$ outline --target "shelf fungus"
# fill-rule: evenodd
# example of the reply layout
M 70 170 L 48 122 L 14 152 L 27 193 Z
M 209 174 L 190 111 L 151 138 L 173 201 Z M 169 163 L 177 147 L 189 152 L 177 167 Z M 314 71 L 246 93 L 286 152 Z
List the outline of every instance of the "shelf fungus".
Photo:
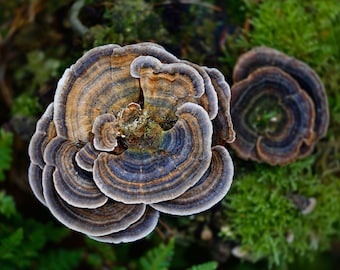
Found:
M 315 143 L 324 136 L 327 130 L 329 119 L 328 104 L 325 89 L 317 74 L 306 64 L 296 59 L 274 49 L 265 47 L 257 47 L 240 56 L 234 68 L 233 77 L 234 84 L 231 89 L 232 96 L 231 105 L 231 113 L 237 138 L 231 145 L 240 158 L 253 160 L 259 162 L 264 162 L 274 165 L 285 165 L 308 155 L 313 151 Z
M 178 59 L 158 45 L 151 43 L 141 43 L 122 47 L 115 45 L 106 45 L 92 49 L 66 70 L 58 84 L 54 99 L 38 122 L 29 146 L 30 165 L 29 172 L 29 182 L 34 194 L 61 223 L 98 241 L 114 243 L 129 242 L 140 239 L 152 232 L 157 224 L 160 212 L 176 215 L 191 215 L 207 210 L 216 204 L 227 194 L 233 179 L 233 165 L 230 155 L 223 145 L 234 140 L 234 132 L 230 114 L 230 89 L 219 70 L 200 66 Z

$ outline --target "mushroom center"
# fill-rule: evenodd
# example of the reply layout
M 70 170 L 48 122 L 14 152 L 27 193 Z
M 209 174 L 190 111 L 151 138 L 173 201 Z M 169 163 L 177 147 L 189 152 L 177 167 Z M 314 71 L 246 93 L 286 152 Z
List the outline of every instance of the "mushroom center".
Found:
M 163 132 L 163 130 L 160 125 L 151 118 L 147 110 L 141 108 L 139 104 L 135 103 L 130 103 L 127 107 L 121 110 L 118 114 L 118 121 L 120 129 L 120 135 L 123 139 L 126 146 L 130 149 L 149 150 L 153 151 L 157 150 L 160 143 Z
M 285 124 L 285 114 L 283 109 L 279 101 L 278 97 L 271 95 L 267 95 L 265 96 L 261 96 L 261 98 L 257 99 L 252 109 L 248 111 L 246 118 L 250 127 L 257 133 L 264 136 L 269 135 L 277 134 L 282 128 Z

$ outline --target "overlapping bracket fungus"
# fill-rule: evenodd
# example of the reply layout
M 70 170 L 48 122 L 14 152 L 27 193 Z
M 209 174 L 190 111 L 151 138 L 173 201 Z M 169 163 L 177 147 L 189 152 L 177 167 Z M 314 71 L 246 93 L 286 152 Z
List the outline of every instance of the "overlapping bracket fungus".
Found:
M 274 49 L 265 47 L 257 47 L 240 56 L 234 68 L 233 77 L 234 84 L 231 89 L 232 96 L 231 105 L 231 113 L 237 137 L 235 142 L 230 145 L 242 159 L 250 159 L 259 162 L 264 162 L 274 165 L 284 165 L 309 155 L 313 150 L 315 143 L 324 136 L 327 130 L 329 119 L 328 103 L 324 87 L 316 73 L 306 64 L 296 59 Z
M 98 241 L 117 243 L 134 241 L 147 235 L 156 227 L 160 212 L 177 215 L 192 215 L 208 209 L 221 200 L 229 190 L 233 176 L 233 164 L 228 152 L 221 144 L 234 141 L 234 133 L 229 111 L 230 99 L 230 90 L 221 73 L 215 69 L 200 66 L 178 59 L 158 45 L 151 43 L 141 43 L 122 47 L 115 45 L 106 45 L 90 50 L 65 72 L 58 84 L 54 99 L 38 122 L 37 127 L 29 146 L 31 162 L 29 170 L 29 183 L 35 195 L 61 223 Z

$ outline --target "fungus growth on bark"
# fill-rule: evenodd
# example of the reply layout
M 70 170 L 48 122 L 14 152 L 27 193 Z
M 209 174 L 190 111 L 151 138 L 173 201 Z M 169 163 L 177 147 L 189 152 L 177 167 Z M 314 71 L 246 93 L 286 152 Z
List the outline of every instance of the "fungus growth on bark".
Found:
M 228 85 L 219 71 L 178 59 L 158 45 L 151 43 L 142 43 L 121 47 L 117 45 L 106 45 L 92 49 L 66 70 L 58 84 L 54 100 L 40 119 L 29 147 L 31 162 L 29 173 L 29 182 L 35 195 L 61 223 L 98 241 L 117 243 L 135 241 L 149 234 L 156 226 L 160 212 L 178 215 L 189 215 L 205 211 L 220 201 L 229 190 L 233 176 L 233 163 L 227 150 L 219 144 L 233 141 L 234 133 L 229 112 L 230 92 Z M 223 129 L 218 123 L 224 122 Z
M 233 77 L 234 83 L 232 87 L 231 113 L 236 134 L 236 140 L 231 145 L 239 157 L 273 165 L 284 165 L 309 155 L 313 150 L 316 142 L 326 134 L 329 118 L 328 104 L 324 86 L 315 72 L 306 64 L 300 61 L 274 49 L 265 47 L 257 47 L 240 56 L 234 68 Z

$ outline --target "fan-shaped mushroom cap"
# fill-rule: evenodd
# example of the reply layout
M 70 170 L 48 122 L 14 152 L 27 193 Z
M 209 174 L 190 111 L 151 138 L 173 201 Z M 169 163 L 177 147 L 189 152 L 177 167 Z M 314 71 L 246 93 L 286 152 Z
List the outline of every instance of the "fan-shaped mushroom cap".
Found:
M 329 118 L 327 97 L 322 83 L 315 72 L 307 65 L 274 49 L 263 47 L 257 47 L 240 56 L 235 66 L 233 74 L 234 84 L 231 89 L 232 93 L 232 115 L 238 139 L 231 145 L 241 158 L 267 162 L 273 165 L 284 165 L 306 156 L 311 153 L 316 142 L 326 134 Z M 269 78 L 260 78 L 264 76 Z M 295 95 L 292 91 L 296 91 Z
M 29 147 L 31 162 L 29 170 L 29 181 L 35 195 L 61 223 L 98 241 L 115 243 L 135 241 L 150 233 L 157 224 L 159 212 L 148 205 L 177 200 L 169 209 L 177 209 L 180 215 L 195 213 L 208 209 L 222 199 L 229 189 L 233 173 L 231 160 L 226 149 L 221 146 L 212 146 L 213 131 L 217 135 L 214 144 L 232 140 L 234 135 L 229 112 L 230 90 L 222 75 L 218 71 L 180 60 L 164 50 L 161 46 L 151 43 L 142 43 L 128 46 L 106 45 L 92 49 L 66 70 L 58 84 L 54 100 L 40 120 Z M 211 123 L 217 116 L 219 125 Z M 164 213 L 169 211 L 164 204 Z M 222 126 L 223 121 L 228 127 Z
M 176 119 L 175 113 L 177 108 L 185 102 L 196 102 L 197 103 L 204 92 L 204 82 L 198 71 L 189 65 L 182 63 L 163 64 L 156 58 L 149 56 L 140 56 L 131 63 L 131 75 L 136 78 L 140 78 L 140 84 L 143 91 L 144 103 L 144 107 L 150 113 L 150 117 L 154 119 L 157 123 L 161 123 L 175 121 Z
M 115 244 L 135 241 L 140 239 L 146 236 L 153 231 L 156 226 L 158 222 L 159 216 L 159 212 L 155 210 L 148 206 L 143 216 L 135 223 L 131 224 L 127 229 L 118 232 L 103 236 L 93 236 L 89 235 L 89 237 L 95 240 L 108 243 L 115 243 Z
M 121 47 L 114 45 L 106 45 L 92 49 L 88 52 L 65 72 L 58 84 L 55 96 L 55 115 L 54 120 L 58 135 L 63 136 L 73 141 L 78 141 L 87 142 L 89 132 L 91 132 L 94 120 L 100 115 L 104 113 L 112 113 L 116 114 L 130 103 L 137 101 L 142 97 L 138 80 L 130 75 L 130 66 L 132 61 L 137 57 L 141 55 L 151 55 L 157 57 L 160 61 L 169 62 L 174 62 L 179 60 L 159 46 L 154 46 L 149 43 Z
M 177 109 L 178 120 L 173 128 L 160 134 L 162 137 L 157 152 L 152 152 L 142 149 L 129 149 L 118 156 L 102 152 L 96 160 L 93 171 L 95 182 L 101 191 L 112 199 L 126 203 L 154 203 L 175 198 L 197 183 L 209 166 L 211 157 L 211 148 L 212 126 L 207 113 L 201 106 L 191 103 L 186 103 Z
M 53 122 L 53 102 L 47 108 L 43 115 L 41 117 L 39 121 L 37 122 L 36 131 L 32 137 L 29 146 L 28 150 L 30 158 L 32 163 L 37 164 L 41 168 L 43 168 L 45 164 L 43 157 L 44 150 L 47 144 L 50 140 L 56 136 L 55 126 Z
M 42 170 L 37 164 L 31 163 L 29 167 L 28 173 L 29 175 L 29 184 L 35 196 L 42 204 L 46 205 L 45 199 L 43 195 L 42 180 Z
M 44 154 L 44 159 L 48 165 L 54 166 L 55 170 L 53 176 L 54 187 L 61 198 L 69 204 L 76 207 L 83 208 L 96 208 L 106 203 L 108 198 L 102 194 L 93 181 L 92 174 L 85 171 L 80 168 L 75 161 L 75 155 L 78 150 L 76 144 L 63 138 L 64 137 L 57 136 L 47 144 Z
M 202 67 L 193 63 L 184 60 L 182 62 L 195 68 L 200 75 L 203 80 L 204 86 L 204 92 L 200 98 L 201 99 L 197 102 L 208 112 L 210 119 L 214 119 L 217 115 L 218 111 L 218 98 L 217 91 L 214 87 L 212 83 L 212 79 L 209 75 L 206 67 Z M 229 99 L 227 98 L 223 100 L 230 103 L 230 91 L 229 93 Z
M 205 68 L 205 69 L 210 77 L 213 85 L 218 97 L 218 112 L 216 118 L 213 119 L 213 145 L 229 143 L 232 143 L 235 139 L 235 132 L 233 126 L 232 119 L 230 113 L 230 108 L 231 92 L 229 86 L 225 80 L 225 79 L 221 72 L 214 68 Z
M 156 209 L 162 212 L 175 215 L 192 215 L 206 210 L 210 208 L 220 201 L 225 196 L 229 190 L 232 182 L 234 171 L 232 160 L 227 150 L 223 146 L 217 145 L 212 148 L 212 157 L 210 166 L 208 169 L 197 183 L 182 195 L 172 200 L 160 202 L 161 203 L 151 204 Z
M 78 166 L 84 170 L 92 172 L 95 159 L 97 158 L 100 152 L 101 151 L 96 150 L 94 146 L 91 142 L 87 142 L 76 154 L 75 159 Z
M 52 176 L 55 169 L 52 165 L 48 165 L 44 167 L 43 174 L 43 184 L 44 196 L 47 205 L 52 214 L 62 223 L 74 230 L 88 235 L 99 236 L 105 235 L 123 230 L 130 226 L 142 217 L 145 211 L 145 205 L 142 204 L 138 205 L 128 205 L 110 200 L 103 205 L 95 209 L 79 208 L 70 205 L 59 196 L 52 181 Z
M 116 118 L 113 114 L 110 114 L 106 113 L 108 114 L 103 114 L 98 116 L 93 123 L 92 132 L 94 135 L 94 148 L 100 151 L 113 151 L 118 144 L 117 139 L 117 138 L 120 134 L 119 130 L 117 129 Z
M 279 69 L 274 67 L 266 67 L 255 70 L 247 78 L 233 85 L 232 90 L 233 95 L 232 104 L 232 116 L 234 120 L 234 125 L 238 135 L 232 146 L 241 158 L 259 161 L 265 161 L 270 164 L 275 165 L 279 164 L 283 165 L 293 161 L 298 158 L 302 144 L 311 145 L 314 141 L 316 136 L 313 130 L 314 118 L 314 107 L 311 99 L 305 92 L 301 90 L 293 78 Z M 266 114 L 266 109 L 272 118 L 269 124 L 261 123 L 260 119 L 256 119 L 261 115 Z M 276 115 L 271 115 L 272 109 Z M 258 107 L 259 113 L 255 112 Z
M 32 137 L 29 146 L 28 150 L 31 161 L 28 174 L 29 178 L 29 183 L 32 190 L 34 194 L 38 199 L 42 203 L 45 205 L 45 200 L 43 196 L 42 183 L 42 170 L 45 166 L 45 162 L 43 159 L 44 150 L 49 141 L 56 136 L 55 127 L 53 121 L 53 102 L 47 108 L 45 112 L 37 123 L 36 130 L 35 134 Z
M 301 61 L 287 55 L 275 49 L 262 46 L 263 47 L 257 47 L 244 54 L 238 59 L 233 72 L 233 79 L 235 83 L 244 79 L 252 72 L 258 68 L 268 66 L 273 66 L 279 68 L 290 75 L 296 80 L 302 90 L 303 89 L 310 96 L 314 104 L 315 110 L 315 119 L 314 130 L 318 138 L 323 137 L 327 131 L 329 120 L 329 114 L 328 103 L 325 89 L 319 77 L 308 65 Z

